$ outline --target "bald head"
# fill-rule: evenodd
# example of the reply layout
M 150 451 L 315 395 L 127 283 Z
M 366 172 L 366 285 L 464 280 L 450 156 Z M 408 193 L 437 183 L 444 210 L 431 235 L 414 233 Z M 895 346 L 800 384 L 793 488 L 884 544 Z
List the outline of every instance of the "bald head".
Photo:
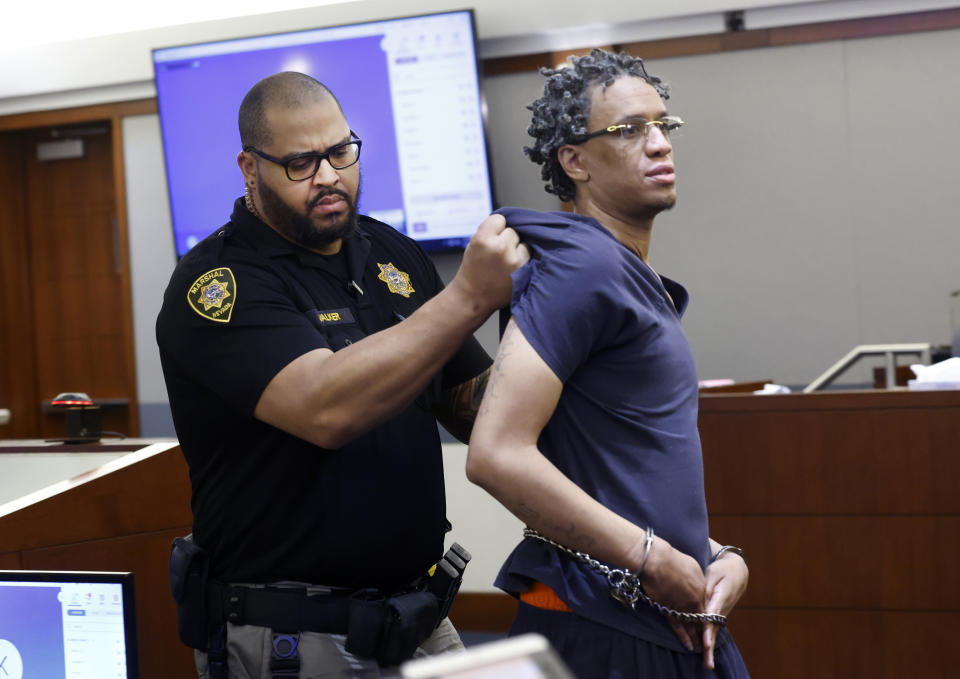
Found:
M 297 72 L 288 71 L 275 74 L 259 81 L 246 93 L 239 110 L 238 121 L 242 147 L 263 148 L 271 143 L 271 132 L 267 119 L 268 110 L 286 110 L 302 108 L 329 97 L 335 102 L 342 112 L 339 102 L 333 94 L 325 85 L 308 75 Z

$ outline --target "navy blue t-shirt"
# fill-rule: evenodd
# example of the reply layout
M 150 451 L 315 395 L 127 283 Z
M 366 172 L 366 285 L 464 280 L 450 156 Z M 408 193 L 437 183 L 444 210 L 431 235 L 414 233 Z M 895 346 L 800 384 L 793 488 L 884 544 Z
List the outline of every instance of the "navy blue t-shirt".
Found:
M 701 447 L 697 428 L 698 388 L 693 355 L 679 321 L 689 298 L 683 286 L 661 277 L 593 218 L 567 213 L 545 213 L 507 207 L 500 212 L 531 249 L 532 261 L 514 274 L 514 292 L 510 310 L 525 338 L 564 384 L 557 408 L 539 438 L 538 447 L 564 474 L 603 505 L 641 527 L 652 526 L 656 534 L 706 567 L 710 557 Z M 638 605 L 639 616 L 612 599 L 604 576 L 538 540 L 526 539 L 508 556 L 496 584 L 514 595 L 527 589 L 531 580 L 547 584 L 578 614 L 675 650 L 684 650 L 664 618 L 648 606 Z

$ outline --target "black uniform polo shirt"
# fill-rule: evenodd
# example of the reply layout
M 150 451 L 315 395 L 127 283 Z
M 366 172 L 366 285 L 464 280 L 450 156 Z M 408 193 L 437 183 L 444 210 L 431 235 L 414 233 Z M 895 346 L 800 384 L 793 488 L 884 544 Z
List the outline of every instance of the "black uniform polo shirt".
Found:
M 341 264 L 286 241 L 237 201 L 230 222 L 192 249 L 179 263 L 167 288 L 157 324 L 157 338 L 176 431 L 190 469 L 195 540 L 211 555 L 213 578 L 230 582 L 293 580 L 347 587 L 396 587 L 420 575 L 441 557 L 446 524 L 442 462 L 436 421 L 430 409 L 439 391 L 471 379 L 489 366 L 490 359 L 474 339 L 468 340 L 411 406 L 339 450 L 325 450 L 253 418 L 253 412 L 265 387 L 283 367 L 308 351 L 323 347 L 335 351 L 402 320 L 444 287 L 430 259 L 416 243 L 385 224 L 360 216 L 357 233 L 345 240 Z

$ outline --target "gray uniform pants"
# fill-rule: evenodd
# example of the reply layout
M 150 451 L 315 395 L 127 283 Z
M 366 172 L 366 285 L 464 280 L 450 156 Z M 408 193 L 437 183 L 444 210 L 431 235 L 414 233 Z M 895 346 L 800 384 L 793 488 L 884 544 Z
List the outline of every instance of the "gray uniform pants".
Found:
M 302 632 L 298 648 L 300 657 L 300 679 L 358 679 L 398 677 L 397 668 L 381 668 L 375 660 L 358 658 L 345 650 L 345 635 Z M 271 654 L 272 632 L 269 628 L 248 625 L 236 626 L 228 623 L 226 656 L 229 679 L 271 679 L 269 667 Z M 444 619 L 431 636 L 415 651 L 414 659 L 464 649 L 458 633 L 448 619 Z M 195 660 L 200 679 L 208 679 L 207 656 L 205 652 L 195 651 Z

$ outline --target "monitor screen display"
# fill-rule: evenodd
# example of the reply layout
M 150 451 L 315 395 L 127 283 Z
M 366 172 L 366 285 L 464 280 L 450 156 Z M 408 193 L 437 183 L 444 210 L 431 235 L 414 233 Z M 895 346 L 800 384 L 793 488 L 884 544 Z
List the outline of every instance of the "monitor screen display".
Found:
M 283 71 L 302 71 L 323 83 L 338 97 L 350 126 L 363 141 L 360 163 L 361 187 L 358 211 L 387 223 L 433 250 L 461 248 L 494 206 L 484 130 L 472 11 L 461 11 L 159 49 L 152 51 L 176 250 L 179 257 L 227 221 L 235 199 L 243 193 L 243 179 L 235 160 L 241 147 L 236 117 L 244 95 L 259 79 Z
M 20 571 L 0 571 L 0 679 L 23 679 L 41 677 L 48 679 L 135 679 L 138 675 L 133 583 L 132 573 Z

